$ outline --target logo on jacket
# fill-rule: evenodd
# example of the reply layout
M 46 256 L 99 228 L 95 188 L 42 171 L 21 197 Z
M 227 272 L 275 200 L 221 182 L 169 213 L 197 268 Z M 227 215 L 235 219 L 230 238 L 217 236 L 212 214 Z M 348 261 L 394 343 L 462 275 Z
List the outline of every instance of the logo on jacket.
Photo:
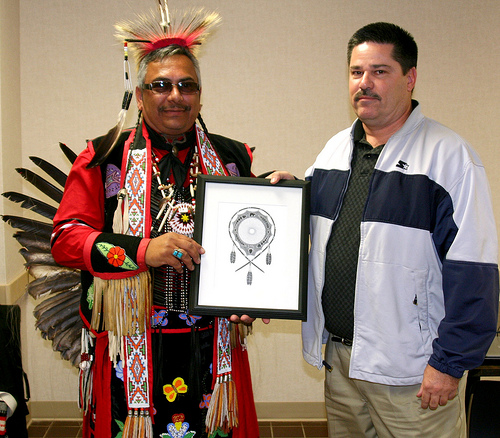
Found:
M 400 159 L 396 165 L 396 167 L 400 168 L 404 170 L 408 170 L 409 166 L 410 165 L 405 162 L 401 160 Z

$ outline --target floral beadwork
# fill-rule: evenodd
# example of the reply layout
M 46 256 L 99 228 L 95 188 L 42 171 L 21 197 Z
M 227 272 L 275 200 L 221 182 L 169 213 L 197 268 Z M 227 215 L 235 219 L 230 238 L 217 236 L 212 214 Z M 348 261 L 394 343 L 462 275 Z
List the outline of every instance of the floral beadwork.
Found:
M 139 268 L 136 264 L 131 258 L 127 256 L 125 250 L 122 248 L 106 242 L 99 242 L 95 244 L 100 253 L 107 258 L 109 264 L 113 265 L 112 266 L 127 270 L 135 270 Z
M 110 248 L 107 254 L 108 262 L 112 265 L 116 267 L 118 267 L 122 266 L 125 260 L 125 251 L 122 247 L 114 247 Z
M 167 425 L 167 433 L 160 434 L 160 438 L 191 438 L 197 433 L 189 430 L 189 423 L 184 421 L 185 417 L 184 414 L 176 414 L 172 416 L 172 422 Z

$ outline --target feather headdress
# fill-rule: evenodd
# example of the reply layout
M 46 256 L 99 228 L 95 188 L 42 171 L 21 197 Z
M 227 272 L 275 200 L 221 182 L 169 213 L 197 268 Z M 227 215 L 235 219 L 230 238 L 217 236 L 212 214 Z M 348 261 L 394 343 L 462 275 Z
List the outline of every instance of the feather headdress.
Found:
M 126 115 L 133 95 L 133 89 L 130 76 L 128 57 L 128 49 L 133 54 L 138 68 L 143 58 L 153 51 L 173 45 L 184 47 L 196 58 L 199 46 L 207 39 L 210 30 L 220 22 L 220 16 L 214 12 L 208 12 L 203 9 L 187 11 L 178 22 L 170 20 L 170 15 L 166 0 L 159 0 L 159 13 L 151 10 L 149 14 L 139 15 L 136 21 L 125 21 L 115 25 L 116 32 L 115 36 L 124 43 L 124 60 L 125 92 L 117 123 L 106 135 L 101 142 L 95 155 L 87 167 L 94 167 L 100 165 L 113 150 L 123 129 Z
M 178 22 L 174 21 L 170 22 L 170 17 L 167 9 L 160 8 L 162 20 L 158 21 L 157 14 L 152 10 L 149 15 L 140 15 L 136 22 L 127 21 L 114 25 L 117 31 L 115 36 L 123 41 L 128 41 L 130 45 L 130 49 L 133 54 L 138 65 L 145 56 L 151 52 L 172 45 L 178 45 L 186 48 L 196 57 L 198 48 L 207 38 L 210 30 L 220 22 L 220 18 L 218 14 L 214 12 L 207 12 L 203 9 L 187 11 Z

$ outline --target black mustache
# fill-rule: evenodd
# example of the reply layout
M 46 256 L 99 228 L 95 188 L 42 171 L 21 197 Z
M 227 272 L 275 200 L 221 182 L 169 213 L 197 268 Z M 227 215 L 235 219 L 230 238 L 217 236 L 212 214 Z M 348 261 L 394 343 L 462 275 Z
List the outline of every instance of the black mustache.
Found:
M 191 110 L 191 106 L 187 105 L 186 106 L 182 105 L 176 105 L 174 106 L 162 106 L 158 109 L 161 111 L 164 111 L 180 109 L 185 111 L 189 111 Z
M 354 97 L 354 101 L 358 102 L 360 98 L 364 96 L 369 97 L 375 98 L 379 100 L 381 100 L 381 98 L 378 94 L 374 93 L 369 90 L 361 90 L 357 92 Z

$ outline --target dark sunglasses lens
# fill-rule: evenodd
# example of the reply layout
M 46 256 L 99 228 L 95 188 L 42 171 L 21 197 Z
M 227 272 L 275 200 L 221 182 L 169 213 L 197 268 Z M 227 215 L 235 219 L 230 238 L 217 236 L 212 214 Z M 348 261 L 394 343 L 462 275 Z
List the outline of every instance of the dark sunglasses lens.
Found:
M 152 91 L 153 91 L 157 93 L 168 93 L 172 91 L 172 84 L 171 82 L 161 81 L 156 81 L 158 82 L 154 82 L 150 85 L 152 86 Z
M 198 84 L 194 82 L 178 82 L 178 87 L 181 92 L 181 93 L 190 94 L 196 93 L 198 90 Z

